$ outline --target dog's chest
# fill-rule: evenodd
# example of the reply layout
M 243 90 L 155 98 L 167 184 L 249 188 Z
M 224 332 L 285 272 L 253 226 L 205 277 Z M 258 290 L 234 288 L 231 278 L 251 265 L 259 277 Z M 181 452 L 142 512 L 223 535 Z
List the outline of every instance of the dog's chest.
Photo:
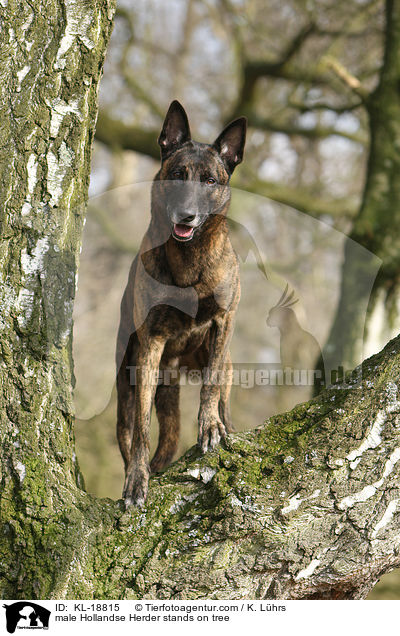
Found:
M 167 312 L 164 318 L 165 323 L 170 329 L 170 336 L 178 338 L 182 337 L 186 338 L 192 334 L 196 334 L 198 330 L 208 329 L 210 327 L 212 320 L 226 312 L 218 303 L 213 295 L 197 299 L 197 308 L 193 308 L 191 315 L 181 310 L 170 307 Z
M 195 325 L 190 329 L 183 331 L 169 339 L 166 344 L 164 354 L 164 358 L 169 359 L 178 357 L 190 354 L 197 350 L 202 344 L 205 338 L 210 325 L 207 323 L 199 325 Z
M 195 322 L 196 326 L 200 326 L 205 323 L 208 323 L 219 314 L 223 310 L 218 303 L 214 295 L 211 295 L 203 298 L 199 298 L 198 310 L 195 318 Z
M 212 296 L 203 299 L 199 299 L 198 309 L 195 318 L 170 309 L 165 317 L 168 326 L 169 336 L 166 347 L 166 357 L 170 358 L 193 352 L 201 345 L 212 323 L 212 320 L 223 311 Z

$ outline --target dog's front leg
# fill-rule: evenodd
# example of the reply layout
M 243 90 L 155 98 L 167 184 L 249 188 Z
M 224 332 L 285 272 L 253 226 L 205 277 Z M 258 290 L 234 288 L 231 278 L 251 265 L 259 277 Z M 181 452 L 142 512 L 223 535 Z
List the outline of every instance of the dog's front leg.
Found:
M 149 430 L 152 404 L 157 386 L 157 376 L 164 345 L 163 341 L 152 338 L 146 338 L 144 343 L 140 345 L 137 358 L 135 404 L 135 412 L 130 459 L 126 472 L 123 497 L 127 506 L 133 505 L 142 506 L 147 496 L 150 471 L 149 464 Z
M 198 437 L 198 444 L 204 453 L 213 448 L 218 444 L 221 438 L 225 437 L 227 431 L 219 416 L 219 411 L 218 407 L 220 396 L 221 384 L 223 381 L 221 374 L 225 373 L 224 363 L 233 330 L 233 324 L 234 312 L 227 312 L 225 315 L 214 320 L 210 330 L 208 367 L 204 372 L 203 383 L 200 395 L 200 407 L 198 421 L 199 426 Z

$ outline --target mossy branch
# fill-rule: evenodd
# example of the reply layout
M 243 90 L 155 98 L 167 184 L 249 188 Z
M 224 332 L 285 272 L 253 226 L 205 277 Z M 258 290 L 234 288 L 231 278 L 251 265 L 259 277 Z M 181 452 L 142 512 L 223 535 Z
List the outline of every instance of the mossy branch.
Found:
M 29 500 L 31 515 L 19 520 L 19 529 L 12 534 L 14 564 L 2 586 L 2 597 L 202 599 L 206 598 L 259 599 L 335 599 L 364 598 L 380 576 L 400 564 L 400 537 L 398 530 L 400 511 L 400 404 L 398 393 L 400 378 L 400 337 L 357 369 L 345 385 L 332 386 L 315 399 L 270 419 L 257 429 L 229 436 L 224 444 L 203 457 L 195 447 L 162 474 L 151 478 L 148 500 L 144 508 L 125 511 L 122 501 L 96 500 L 71 484 L 65 484 L 62 500 L 58 488 L 52 492 L 53 515 L 45 520 L 30 492 L 18 484 L 25 503 Z M 46 555 L 46 575 L 37 568 L 38 550 L 26 553 L 34 530 L 37 538 L 40 527 L 40 554 Z M 35 564 L 35 579 L 21 576 Z
M 387 346 L 384 351 L 365 362 L 347 383 L 330 388 L 314 400 L 273 418 L 256 430 L 229 436 L 225 444 L 204 457 L 194 448 L 162 475 L 152 478 L 147 508 L 122 513 L 117 521 L 123 546 L 115 555 L 115 566 L 125 564 L 119 587 L 124 596 L 140 598 L 363 598 L 384 572 L 400 564 L 400 538 L 398 531 L 400 508 L 400 441 L 399 420 L 400 342 L 399 338 Z M 136 562 L 133 567 L 126 563 L 134 553 Z

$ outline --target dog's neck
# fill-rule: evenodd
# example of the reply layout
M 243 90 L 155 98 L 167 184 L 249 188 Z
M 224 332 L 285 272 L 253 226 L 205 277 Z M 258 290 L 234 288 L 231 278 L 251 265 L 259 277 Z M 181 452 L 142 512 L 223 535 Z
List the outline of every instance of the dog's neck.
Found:
M 177 242 L 171 235 L 165 244 L 165 253 L 168 267 L 176 285 L 184 287 L 193 286 L 202 283 L 209 286 L 213 289 L 218 280 L 219 266 L 225 250 L 227 241 L 229 241 L 227 219 L 222 215 L 215 215 L 207 220 L 200 234 L 188 243 Z

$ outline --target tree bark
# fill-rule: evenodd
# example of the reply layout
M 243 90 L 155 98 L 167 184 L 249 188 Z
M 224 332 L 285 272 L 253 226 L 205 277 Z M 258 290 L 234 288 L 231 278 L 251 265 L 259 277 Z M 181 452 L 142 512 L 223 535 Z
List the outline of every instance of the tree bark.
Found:
M 111 30 L 115 0 L 38 0 L 34 3 L 2 0 L 0 4 L 1 29 L 0 102 L 2 109 L 0 120 L 0 182 L 1 276 L 0 299 L 0 410 L 1 532 L 0 547 L 3 594 L 52 595 L 58 568 L 63 570 L 93 521 L 86 526 L 79 508 L 81 479 L 74 452 L 72 393 L 73 375 L 71 345 L 72 314 L 76 274 L 90 171 L 91 148 L 97 110 L 97 92 L 106 48 Z
M 122 503 L 85 494 L 74 450 L 72 405 L 71 319 L 75 278 L 89 174 L 90 148 L 96 113 L 96 93 L 113 13 L 112 1 L 50 0 L 16 8 L 11 0 L 3 11 L 1 104 L 6 105 L 0 121 L 3 153 L 1 160 L 1 284 L 0 503 L 0 594 L 2 598 L 188 598 L 276 599 L 285 598 L 363 598 L 381 574 L 400 564 L 398 523 L 400 507 L 399 465 L 400 441 L 398 386 L 400 379 L 400 338 L 358 370 L 350 384 L 331 388 L 312 401 L 271 419 L 259 429 L 229 436 L 224 445 L 203 456 L 194 448 L 164 473 L 152 478 L 146 507 L 125 511 Z

